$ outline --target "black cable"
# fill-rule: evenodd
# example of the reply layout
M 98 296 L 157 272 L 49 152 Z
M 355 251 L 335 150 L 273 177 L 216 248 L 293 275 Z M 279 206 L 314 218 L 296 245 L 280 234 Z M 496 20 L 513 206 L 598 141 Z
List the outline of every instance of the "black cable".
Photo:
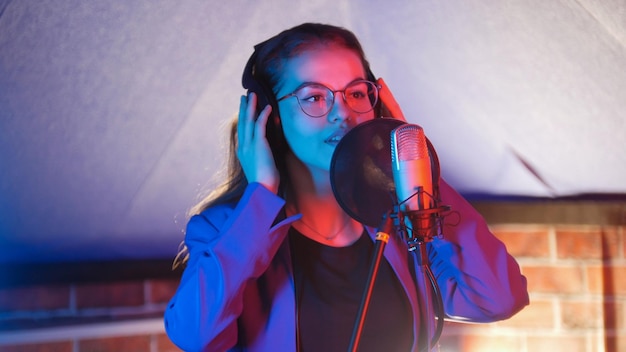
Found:
M 443 330 L 445 313 L 444 314 L 443 301 L 442 296 L 437 282 L 432 271 L 429 266 L 426 266 L 426 270 L 430 283 L 432 294 L 435 311 L 435 315 L 437 318 L 437 323 L 435 332 L 432 337 L 430 346 L 431 350 L 436 344 L 440 338 Z

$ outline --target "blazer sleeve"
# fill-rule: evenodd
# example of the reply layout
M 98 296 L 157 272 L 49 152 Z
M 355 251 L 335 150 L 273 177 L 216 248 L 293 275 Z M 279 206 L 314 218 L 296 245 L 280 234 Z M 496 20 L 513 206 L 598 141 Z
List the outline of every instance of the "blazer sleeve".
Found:
M 242 294 L 248 281 L 258 278 L 267 268 L 284 239 L 287 232 L 277 230 L 283 222 L 272 226 L 284 204 L 284 200 L 257 183 L 251 183 L 246 189 L 241 199 L 235 207 L 217 206 L 191 218 L 187 225 L 185 243 L 189 251 L 189 258 L 176 293 L 167 306 L 164 316 L 165 329 L 171 341 L 185 351 L 222 351 L 233 347 L 237 341 L 237 319 L 243 310 L 243 301 Z
M 479 322 L 490 322 L 509 318 L 529 303 L 526 278 L 522 275 L 518 263 L 508 252 L 504 244 L 491 233 L 483 217 L 460 195 L 442 179 L 440 185 L 442 204 L 451 205 L 451 213 L 445 221 L 442 238 L 435 238 L 430 244 L 430 256 L 431 268 L 437 280 L 443 299 L 445 313 L 450 318 L 457 320 Z

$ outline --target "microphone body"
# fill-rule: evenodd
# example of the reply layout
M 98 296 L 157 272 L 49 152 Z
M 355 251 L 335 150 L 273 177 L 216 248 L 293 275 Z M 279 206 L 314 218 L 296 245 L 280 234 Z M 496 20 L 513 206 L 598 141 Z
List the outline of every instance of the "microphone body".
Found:
M 413 124 L 405 124 L 391 131 L 391 153 L 392 171 L 396 194 L 400 210 L 405 217 L 408 238 L 419 237 L 429 237 L 433 224 L 432 216 L 427 210 L 436 207 L 433 194 L 433 181 L 431 160 L 425 135 L 423 130 L 420 126 Z

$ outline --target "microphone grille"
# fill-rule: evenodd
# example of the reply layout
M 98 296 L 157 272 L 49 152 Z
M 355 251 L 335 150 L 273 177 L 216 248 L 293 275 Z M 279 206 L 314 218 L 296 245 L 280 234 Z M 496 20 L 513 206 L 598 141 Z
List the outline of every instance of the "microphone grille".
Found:
M 424 159 L 429 157 L 427 144 L 424 132 L 420 126 L 413 124 L 405 124 L 395 129 L 391 132 L 392 136 L 392 162 L 411 160 Z

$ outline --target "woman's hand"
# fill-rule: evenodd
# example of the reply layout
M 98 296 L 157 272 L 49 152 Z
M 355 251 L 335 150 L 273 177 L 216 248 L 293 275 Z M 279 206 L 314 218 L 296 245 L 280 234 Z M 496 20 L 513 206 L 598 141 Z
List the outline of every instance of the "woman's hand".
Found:
M 257 118 L 256 114 L 257 96 L 253 93 L 249 93 L 248 96 L 242 96 L 240 100 L 240 105 L 237 130 L 238 139 L 237 152 L 237 156 L 240 162 L 244 173 L 249 183 L 256 182 L 260 183 L 274 193 L 277 193 L 280 179 L 269 144 L 266 138 L 266 125 L 272 109 L 268 104 L 260 113 Z
M 382 117 L 392 117 L 399 120 L 407 122 L 399 105 L 388 87 L 382 78 L 377 78 L 377 83 L 382 87 L 379 91 L 379 97 L 382 103 Z

